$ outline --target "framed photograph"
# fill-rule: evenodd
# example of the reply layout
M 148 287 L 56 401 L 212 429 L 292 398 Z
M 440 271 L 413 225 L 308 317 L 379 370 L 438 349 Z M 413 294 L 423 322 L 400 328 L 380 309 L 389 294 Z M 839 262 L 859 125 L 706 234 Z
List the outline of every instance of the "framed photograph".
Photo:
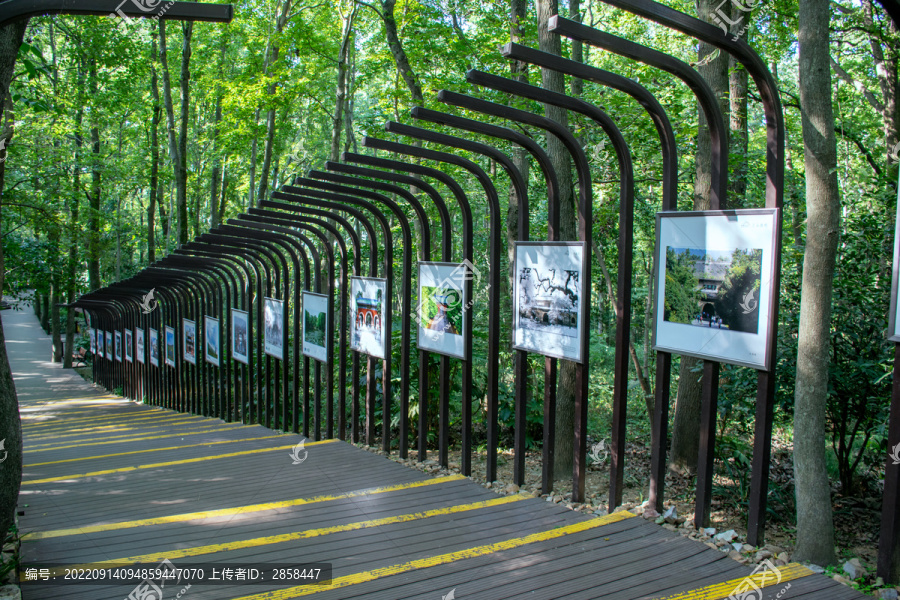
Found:
M 125 352 L 125 358 L 127 362 L 133 362 L 133 332 L 129 329 L 124 330 Z
M 197 337 L 196 326 L 195 321 L 183 318 L 183 359 L 192 364 L 196 365 L 196 347 Z
M 271 298 L 264 298 L 264 349 L 265 353 L 275 358 L 283 360 L 284 354 L 283 348 L 284 342 L 284 318 L 283 301 Z
M 515 287 L 513 313 L 513 348 L 581 363 L 585 360 L 581 351 L 582 336 L 586 334 L 584 307 L 582 300 L 586 293 L 587 278 L 584 273 L 585 242 L 516 242 L 515 247 Z
M 723 211 L 657 212 L 657 242 L 655 262 L 655 295 L 653 349 L 769 371 L 771 358 L 768 351 L 769 324 L 778 291 L 772 289 L 775 252 L 779 237 L 779 215 L 777 209 L 748 209 Z
M 463 263 L 420 262 L 418 271 L 419 287 L 419 305 L 415 314 L 418 324 L 418 345 L 420 349 L 466 360 L 464 321 L 464 313 L 467 307 L 465 284 L 468 267 Z
M 96 330 L 92 328 L 88 330 L 89 334 L 90 351 L 92 355 L 97 355 L 97 345 Z
M 893 257 L 893 266 L 892 287 L 890 299 L 889 325 L 888 332 L 888 341 L 900 342 L 900 302 L 898 302 L 898 288 L 900 288 L 900 259 L 900 220 L 895 224 L 895 233 Z M 900 202 L 898 202 L 897 211 L 897 215 L 900 216 Z M 900 189 L 898 189 L 898 198 L 900 198 Z
M 149 356 L 151 365 L 155 366 L 159 366 L 159 354 L 160 347 L 158 331 L 150 327 L 149 332 Z
M 218 367 L 220 363 L 220 327 L 219 320 L 209 316 L 204 316 L 205 336 L 205 360 Z
M 122 334 L 119 330 L 114 332 L 115 344 L 115 358 L 117 362 L 122 362 Z
M 145 349 L 144 330 L 141 328 L 136 328 L 134 332 L 135 336 L 135 352 L 137 361 L 143 364 L 145 363 Z
M 175 358 L 176 354 L 175 343 L 175 329 L 166 325 L 165 330 L 165 361 L 166 365 L 173 367 L 175 366 Z
M 105 333 L 105 353 L 107 360 L 113 360 L 113 334 L 107 330 Z
M 302 326 L 302 354 L 325 363 L 328 359 L 326 342 L 327 328 L 330 317 L 328 299 L 327 295 L 303 291 L 302 296 L 303 319 Z
M 231 309 L 232 325 L 232 357 L 236 360 L 245 364 L 249 364 L 249 317 L 248 312 L 236 309 Z
M 95 330 L 97 350 L 95 354 L 96 357 L 103 358 L 105 354 L 104 351 L 104 331 L 97 329 Z
M 383 315 L 386 287 L 386 279 L 358 277 L 351 277 L 351 300 L 350 345 L 353 350 L 382 359 L 385 357 L 385 331 Z

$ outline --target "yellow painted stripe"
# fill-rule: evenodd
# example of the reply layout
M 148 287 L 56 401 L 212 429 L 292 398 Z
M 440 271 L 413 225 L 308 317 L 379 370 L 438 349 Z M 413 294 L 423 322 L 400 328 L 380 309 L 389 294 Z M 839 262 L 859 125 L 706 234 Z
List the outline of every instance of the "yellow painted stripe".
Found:
M 132 410 L 126 413 L 114 414 L 93 414 L 92 416 L 78 417 L 72 417 L 62 414 L 52 416 L 52 419 L 43 420 L 38 422 L 23 422 L 23 428 L 33 429 L 49 426 L 64 426 L 72 424 L 82 424 L 87 422 L 126 419 L 139 419 L 143 420 L 151 418 L 157 418 L 167 416 L 175 416 L 179 414 L 173 411 L 148 409 L 149 410 Z
M 602 517 L 583 521 L 575 524 L 504 541 L 470 548 L 459 551 L 411 561 L 377 569 L 334 578 L 330 585 L 311 585 L 299 586 L 240 597 L 233 600 L 285 600 L 313 594 L 324 591 L 338 589 L 390 576 L 502 551 L 533 543 L 555 539 L 633 517 L 628 511 L 622 511 Z
M 28 541 L 58 537 L 172 523 L 207 519 L 287 508 L 298 506 L 404 490 L 461 480 L 466 478 L 459 474 L 416 482 L 372 488 L 334 495 L 327 495 L 277 502 L 263 503 L 238 507 L 173 515 L 162 517 L 89 526 L 29 533 L 24 535 L 22 539 Z
M 141 563 L 155 563 L 166 559 L 173 560 L 188 557 L 281 543 L 342 532 L 358 530 L 396 523 L 406 522 L 423 519 L 435 516 L 453 514 L 516 502 L 531 497 L 522 495 L 510 495 L 480 502 L 388 517 L 328 527 L 210 545 L 180 549 L 103 561 L 104 568 L 118 567 Z M 51 569 L 51 574 L 57 575 L 65 573 L 67 569 L 85 569 L 98 568 L 96 563 L 79 564 Z
M 259 425 L 251 425 L 231 424 L 231 427 L 223 427 L 196 431 L 192 430 L 187 432 L 175 433 L 169 433 L 164 435 L 148 436 L 140 436 L 136 437 L 132 435 L 116 436 L 108 438 L 91 438 L 101 440 L 61 446 L 55 443 L 44 444 L 40 444 L 33 446 L 25 445 L 25 453 L 31 453 L 58 450 L 80 447 L 86 447 L 113 444 L 127 443 L 131 442 L 197 435 L 254 427 L 259 427 Z
M 256 424 L 222 423 L 223 426 L 209 429 L 194 430 L 194 429 L 178 432 L 169 432 L 161 435 L 143 434 L 116 435 L 108 437 L 93 437 L 88 441 L 64 445 L 56 443 L 45 443 L 30 445 L 26 443 L 24 448 L 26 453 L 35 452 L 40 452 L 71 448 L 113 444 L 178 437 L 182 437 L 242 429 L 262 427 Z
M 200 415 L 194 415 L 186 413 L 174 413 L 168 412 L 150 416 L 136 416 L 129 418 L 115 418 L 91 419 L 78 422 L 70 422 L 63 420 L 52 423 L 48 422 L 24 428 L 25 434 L 44 435 L 57 431 L 67 431 L 77 427 L 81 429 L 97 427 L 118 427 L 130 425 L 133 423 L 145 426 L 155 423 L 164 423 L 169 421 L 186 419 L 191 420 L 200 420 L 210 418 Z
M 119 468 L 72 475 L 22 481 L 22 485 L 28 485 L 92 477 L 110 474 L 165 467 L 240 456 L 293 449 L 294 445 L 287 445 L 261 449 L 249 450 L 231 453 L 173 461 Z M 336 440 L 324 440 L 317 442 L 309 442 L 305 447 L 334 442 Z
M 33 467 L 90 460 L 145 453 L 175 450 L 204 446 L 210 446 L 230 443 L 247 442 L 277 438 L 280 438 L 291 434 L 277 434 L 275 435 L 263 436 L 251 438 L 218 441 L 159 448 L 154 448 L 102 455 L 75 458 L 39 463 L 30 463 L 25 465 L 26 468 Z
M 773 571 L 764 571 L 739 579 L 735 579 L 682 593 L 658 598 L 657 600 L 716 600 L 727 597 L 737 592 L 748 592 L 754 585 L 760 588 L 780 585 L 786 582 L 802 578 L 814 574 L 810 569 L 798 563 L 791 563 L 777 569 L 777 574 Z
M 61 439 L 65 438 L 80 437 L 96 432 L 101 434 L 125 432 L 138 430 L 143 431 L 181 425 L 196 424 L 199 422 L 195 419 L 179 421 L 133 427 L 121 425 L 112 425 L 93 428 L 77 429 L 67 430 L 69 433 L 59 434 L 55 434 L 27 435 L 30 441 L 37 441 Z M 207 421 L 215 423 L 216 419 L 203 419 Z

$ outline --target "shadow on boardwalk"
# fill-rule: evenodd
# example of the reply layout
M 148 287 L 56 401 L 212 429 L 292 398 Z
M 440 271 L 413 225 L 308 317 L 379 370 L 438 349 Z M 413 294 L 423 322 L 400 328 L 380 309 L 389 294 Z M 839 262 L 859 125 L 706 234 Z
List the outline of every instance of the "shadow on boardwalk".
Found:
M 147 406 L 111 396 L 49 361 L 50 344 L 30 310 L 2 312 L 8 351 L 21 405 L 25 444 L 25 470 L 21 492 L 22 576 L 24 598 L 71 600 L 268 599 L 313 596 L 327 599 L 470 598 L 724 598 L 740 587 L 763 587 L 757 598 L 864 598 L 859 594 L 797 564 L 747 579 L 750 569 L 707 547 L 622 511 L 599 519 L 524 495 L 502 497 L 461 476 L 432 477 L 339 441 L 308 442 L 300 449 L 300 436 Z M 194 579 L 153 578 L 146 580 L 137 568 L 156 568 L 163 560 Z M 327 583 L 311 584 L 313 575 L 331 576 Z M 65 580 L 70 573 L 94 579 Z M 56 582 L 42 582 L 41 569 Z M 96 570 L 108 566 L 122 567 L 116 571 Z

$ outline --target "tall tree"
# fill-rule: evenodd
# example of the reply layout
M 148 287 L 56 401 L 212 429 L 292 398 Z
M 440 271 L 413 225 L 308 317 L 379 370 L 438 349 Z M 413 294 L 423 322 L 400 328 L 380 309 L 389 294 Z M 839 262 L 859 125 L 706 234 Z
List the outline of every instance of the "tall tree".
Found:
M 5 439 L 5 450 L 8 454 L 0 473 L 0 538 L 4 539 L 14 521 L 15 509 L 21 482 L 23 459 L 22 431 L 16 392 L 6 350 L 2 324 L 0 324 L 0 439 Z M 12 105 L 11 101 L 10 86 L 19 49 L 23 41 L 28 18 L 0 27 L 0 123 L 7 124 L 6 113 Z M 7 152 L 5 148 L 0 156 L 4 159 L 0 164 L 0 206 L 2 201 Z M 5 266 L 0 254 L 0 292 L 4 284 Z M 8 142 L 13 132 L 4 127 L 3 138 Z
M 682 355 L 680 367 L 672 436 L 671 465 L 676 468 L 691 472 L 696 469 L 699 448 L 701 399 L 700 400 L 702 360 Z M 698 106 L 699 120 L 696 148 L 693 210 L 708 210 L 710 206 L 711 174 L 712 156 L 709 128 L 704 112 Z M 728 92 L 729 86 L 727 53 L 719 54 L 714 46 L 704 43 L 699 43 L 697 69 L 707 82 L 719 101 L 720 108 L 725 115 L 729 113 Z M 720 3 L 714 0 L 697 0 L 697 11 L 700 18 L 709 22 Z M 725 3 L 719 10 L 727 9 L 729 3 Z
M 841 210 L 837 174 L 837 153 L 832 102 L 832 86 L 829 53 L 829 31 L 830 9 L 829 0 L 799 0 L 799 83 L 806 180 L 807 225 L 803 265 L 794 406 L 794 464 L 797 519 L 797 542 L 793 558 L 826 566 L 835 562 L 833 521 L 829 479 L 826 467 L 825 427 L 833 286 L 841 224 Z
M 159 91 L 158 77 L 156 65 L 157 57 L 157 41 L 158 33 L 154 31 L 150 59 L 151 76 L 150 89 L 153 102 L 152 115 L 150 129 L 150 165 L 149 198 L 147 213 L 147 235 L 148 263 L 152 264 L 156 259 L 156 233 L 155 229 L 157 204 L 159 200 L 159 138 L 158 133 L 161 120 L 162 108 Z M 162 207 L 160 202 L 160 211 Z
M 557 392 L 556 437 L 554 472 L 560 475 L 572 472 L 574 464 L 574 418 L 575 362 L 560 360 L 559 365 L 559 375 Z M 548 134 L 546 138 L 547 153 L 559 180 L 560 224 L 557 240 L 576 240 L 577 214 L 575 210 L 571 158 L 563 143 L 556 136 Z M 558 13 L 558 2 L 554 0 L 536 0 L 539 50 L 561 56 L 562 50 L 560 37 L 548 30 L 549 18 Z M 563 73 L 549 69 L 541 68 L 542 87 L 555 92 L 566 93 Z M 567 110 L 547 104 L 544 108 L 544 116 L 568 127 Z
M 330 160 L 335 161 L 339 160 L 341 135 L 342 130 L 350 76 L 350 72 L 348 67 L 351 50 L 351 45 L 354 19 L 358 10 L 358 6 L 355 0 L 351 0 L 351 6 L 344 13 L 342 4 L 340 4 L 342 25 L 341 43 L 338 54 L 337 69 L 336 99 L 334 113 L 332 120 L 332 135 L 331 139 Z
M 88 228 L 89 232 L 88 257 L 89 285 L 91 290 L 97 289 L 101 286 L 100 267 L 100 236 L 101 222 L 102 164 L 100 132 L 100 112 L 97 102 L 99 88 L 96 58 L 90 57 L 88 61 L 88 85 L 93 99 L 90 108 L 90 128 L 92 159 L 92 181 L 91 190 L 88 195 L 90 208 Z
M 182 23 L 183 37 L 181 72 L 181 99 L 179 131 L 176 133 L 172 92 L 167 57 L 166 20 L 159 20 L 160 62 L 162 66 L 164 99 L 166 113 L 170 156 L 173 164 L 176 190 L 177 232 L 177 244 L 185 244 L 188 240 L 189 227 L 187 205 L 187 142 L 190 99 L 190 75 L 191 41 L 193 30 L 193 21 Z
M 260 177 L 259 191 L 257 197 L 257 203 L 265 200 L 268 193 L 270 172 L 273 156 L 275 139 L 276 119 L 275 95 L 277 90 L 277 78 L 272 75 L 271 70 L 274 69 L 279 57 L 280 47 L 280 36 L 288 20 L 292 0 L 284 0 L 277 18 L 275 31 L 269 52 L 266 57 L 265 74 L 272 77 L 268 92 L 272 103 L 267 112 L 267 135 L 262 167 Z
M 380 9 L 371 4 L 359 1 L 361 4 L 374 10 L 380 17 L 384 25 L 387 43 L 398 72 L 405 83 L 410 94 L 412 104 L 419 106 L 424 106 L 424 100 L 420 83 L 416 74 L 412 67 L 403 45 L 400 39 L 395 14 L 396 0 L 381 0 Z

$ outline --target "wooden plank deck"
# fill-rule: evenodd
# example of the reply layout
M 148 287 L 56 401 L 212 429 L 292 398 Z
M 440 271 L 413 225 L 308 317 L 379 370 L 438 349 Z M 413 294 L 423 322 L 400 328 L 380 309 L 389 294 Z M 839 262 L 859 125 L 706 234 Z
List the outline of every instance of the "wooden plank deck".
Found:
M 37 357 L 44 349 L 24 313 L 4 312 L 3 320 L 23 417 L 26 468 L 20 498 L 23 570 L 33 565 L 54 568 L 116 564 L 154 566 L 166 558 L 178 568 L 203 566 L 208 574 L 227 565 L 270 570 L 273 565 L 332 564 L 332 579 L 327 585 L 233 583 L 228 585 L 165 585 L 162 598 L 263 600 L 313 596 L 318 599 L 359 599 L 445 598 L 452 592 L 457 599 L 554 598 L 583 599 L 726 598 L 752 573 L 719 552 L 625 512 L 597 518 L 526 496 L 501 496 L 461 476 L 433 477 L 339 441 L 307 442 L 296 465 L 290 453 L 301 437 L 136 404 L 111 397 Z M 861 594 L 798 565 L 790 565 L 761 583 L 763 598 L 865 598 Z M 24 599 L 111 600 L 154 598 L 134 592 L 135 582 L 104 585 L 23 582 Z

